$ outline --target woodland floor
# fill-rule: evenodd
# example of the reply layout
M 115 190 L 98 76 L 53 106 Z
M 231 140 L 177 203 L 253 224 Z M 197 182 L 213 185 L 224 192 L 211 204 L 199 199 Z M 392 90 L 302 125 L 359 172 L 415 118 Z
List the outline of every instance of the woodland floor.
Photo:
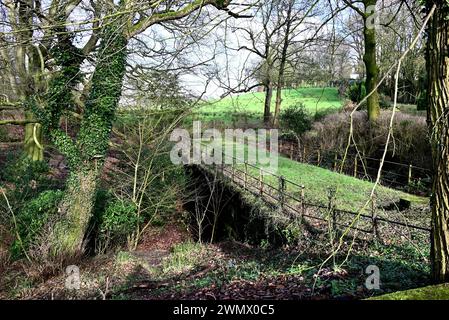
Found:
M 140 246 L 134 252 L 122 251 L 92 258 L 86 257 L 79 263 L 81 286 L 80 290 L 69 290 L 64 288 L 66 277 L 62 268 L 52 275 L 43 276 L 42 271 L 22 262 L 11 265 L 9 269 L 3 271 L 0 287 L 0 298 L 9 299 L 230 299 L 359 299 L 399 290 L 418 287 L 428 284 L 428 263 L 411 248 L 377 244 L 364 241 L 355 241 L 352 245 L 351 255 L 345 260 L 350 241 L 344 243 L 342 254 L 337 256 L 335 269 L 330 262 L 320 269 L 320 263 L 328 257 L 328 246 L 324 235 L 305 234 L 299 242 L 293 246 L 273 248 L 265 245 L 252 245 L 230 241 L 211 244 L 192 243 L 187 230 L 174 223 L 161 227 L 153 228 L 147 232 Z M 381 290 L 368 291 L 364 286 L 367 275 L 363 272 L 369 264 L 377 264 L 381 271 Z

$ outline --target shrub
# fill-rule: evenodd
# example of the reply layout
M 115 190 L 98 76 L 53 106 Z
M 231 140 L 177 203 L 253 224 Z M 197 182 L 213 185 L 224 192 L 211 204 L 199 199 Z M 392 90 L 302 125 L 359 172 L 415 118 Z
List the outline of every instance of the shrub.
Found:
M 107 187 L 117 197 L 126 202 L 137 204 L 137 215 L 143 217 L 144 223 L 155 224 L 162 224 L 170 219 L 174 212 L 180 209 L 180 203 L 189 195 L 191 190 L 186 189 L 187 179 L 183 167 L 175 165 L 170 159 L 170 151 L 173 145 L 166 138 L 174 122 L 172 112 L 155 114 L 149 110 L 143 110 L 140 117 L 136 118 L 135 122 L 130 122 L 122 128 L 116 127 L 128 138 L 119 146 L 124 156 L 120 162 L 120 169 L 113 172 L 112 180 L 113 184 L 107 183 Z M 137 235 L 136 244 L 140 235 Z
M 327 116 L 333 113 L 335 113 L 339 111 L 338 109 L 334 108 L 327 108 L 323 109 L 317 110 L 313 118 L 314 118 L 314 121 L 319 121 L 326 117 Z
M 62 198 L 63 192 L 59 190 L 49 190 L 43 192 L 26 204 L 18 213 L 16 217 L 17 222 L 16 225 L 16 232 L 20 237 L 20 239 L 16 239 L 11 246 L 11 252 L 13 257 L 17 258 L 23 256 L 25 250 L 26 253 L 33 245 L 39 246 L 39 244 L 35 242 L 43 231 L 43 228 L 53 215 L 57 214 L 58 205 Z
M 280 121 L 283 128 L 290 130 L 294 132 L 299 135 L 300 135 L 307 131 L 311 129 L 312 121 L 310 116 L 307 112 L 304 105 L 301 103 L 296 105 L 290 106 L 282 111 L 280 115 Z
M 366 95 L 366 89 L 364 81 L 360 82 L 356 82 L 351 85 L 347 90 L 346 94 L 348 98 L 352 101 L 356 103 L 360 102 Z
M 49 170 L 48 164 L 44 162 L 33 161 L 23 156 L 15 159 L 13 157 L 6 166 L 5 169 L 0 171 L 0 181 L 4 181 L 5 183 L 14 185 L 16 187 L 9 192 L 8 196 L 10 197 L 11 204 L 15 211 L 20 208 L 31 199 L 36 198 L 39 194 L 48 189 L 52 186 L 52 182 L 48 176 Z
M 385 95 L 381 93 L 380 95 L 379 93 L 379 102 L 380 108 L 384 109 L 388 109 L 388 108 L 392 107 L 392 102 L 390 97 Z
M 100 247 L 103 249 L 116 246 L 123 245 L 136 230 L 141 221 L 136 211 L 136 205 L 129 201 L 118 199 L 116 199 L 106 205 L 105 210 L 99 218 L 99 235 Z
M 394 157 L 396 162 L 400 162 L 411 163 L 419 167 L 428 168 L 431 162 L 430 155 L 430 148 L 427 131 L 426 119 L 423 117 L 410 115 L 402 112 L 397 112 L 393 124 L 394 142 L 389 144 L 388 157 Z M 304 135 L 303 139 L 308 149 L 314 149 L 319 147 L 323 156 L 327 153 L 331 155 L 344 153 L 346 148 L 349 131 L 350 121 L 349 113 L 342 113 L 329 114 L 319 122 L 314 122 L 312 130 Z M 384 148 L 385 140 L 388 133 L 389 124 L 391 116 L 391 111 L 382 111 L 376 123 L 371 123 L 367 120 L 367 116 L 366 112 L 360 111 L 356 111 L 353 116 L 353 129 L 354 139 L 357 144 L 359 151 L 367 157 L 372 157 L 377 158 Z

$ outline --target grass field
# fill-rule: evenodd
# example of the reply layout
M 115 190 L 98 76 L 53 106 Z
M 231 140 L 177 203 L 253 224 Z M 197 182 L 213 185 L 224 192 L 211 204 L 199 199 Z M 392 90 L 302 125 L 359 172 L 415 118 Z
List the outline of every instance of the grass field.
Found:
M 222 99 L 204 103 L 199 108 L 197 113 L 202 119 L 213 120 L 219 120 L 225 122 L 232 121 L 232 115 L 242 116 L 244 113 L 248 117 L 260 117 L 263 113 L 265 92 L 256 92 L 243 94 L 236 96 L 230 96 Z M 337 88 L 300 88 L 296 89 L 286 89 L 282 91 L 282 108 L 286 108 L 297 103 L 302 102 L 308 111 L 313 115 L 318 111 L 325 109 L 334 109 L 342 107 L 342 100 L 338 94 Z M 274 91 L 272 101 L 271 112 L 274 113 L 275 97 L 276 93 Z

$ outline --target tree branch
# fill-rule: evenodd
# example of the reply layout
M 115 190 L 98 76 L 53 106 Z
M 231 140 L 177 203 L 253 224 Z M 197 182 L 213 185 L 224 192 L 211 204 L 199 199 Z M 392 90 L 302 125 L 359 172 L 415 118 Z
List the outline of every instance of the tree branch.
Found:
M 207 5 L 212 5 L 218 9 L 221 10 L 225 9 L 229 4 L 231 0 L 218 1 L 220 0 L 195 0 L 179 10 L 156 13 L 142 19 L 131 27 L 127 34 L 127 38 L 131 38 L 139 34 L 145 30 L 152 25 L 159 23 L 178 19 L 183 18 L 187 16 L 191 13 Z
M 38 123 L 37 121 L 33 120 L 0 120 L 0 125 L 24 125 L 32 123 Z
M 359 8 L 349 1 L 347 0 L 343 0 L 344 4 L 345 3 L 351 8 L 355 11 L 361 16 L 364 17 L 366 16 L 365 12 L 364 12 Z

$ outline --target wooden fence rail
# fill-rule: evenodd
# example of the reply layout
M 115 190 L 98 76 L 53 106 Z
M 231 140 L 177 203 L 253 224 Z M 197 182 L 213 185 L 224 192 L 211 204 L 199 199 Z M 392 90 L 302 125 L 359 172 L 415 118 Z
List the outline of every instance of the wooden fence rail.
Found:
M 389 219 L 379 216 L 376 207 L 376 198 L 372 201 L 369 214 L 341 209 L 336 208 L 335 203 L 335 191 L 328 189 L 328 204 L 313 203 L 306 201 L 305 195 L 306 187 L 300 184 L 245 161 L 242 169 L 234 163 L 239 159 L 233 157 L 233 164 L 214 166 L 216 170 L 221 169 L 222 176 L 228 178 L 234 183 L 282 211 L 289 211 L 300 219 L 304 217 L 330 223 L 328 218 L 309 213 L 307 208 L 313 208 L 327 210 L 330 214 L 331 223 L 334 227 L 338 226 L 372 234 L 376 237 L 380 239 L 379 228 L 379 222 L 415 230 L 417 231 L 429 233 L 431 228 Z M 267 179 L 263 179 L 265 175 L 271 175 L 277 179 L 277 185 L 270 184 Z M 369 226 L 365 228 L 356 226 L 352 221 L 361 219 Z M 347 216 L 351 218 L 350 223 L 339 222 L 337 218 Z M 252 174 L 249 168 L 254 168 L 258 175 Z M 296 190 L 289 192 L 287 186 L 290 185 Z

